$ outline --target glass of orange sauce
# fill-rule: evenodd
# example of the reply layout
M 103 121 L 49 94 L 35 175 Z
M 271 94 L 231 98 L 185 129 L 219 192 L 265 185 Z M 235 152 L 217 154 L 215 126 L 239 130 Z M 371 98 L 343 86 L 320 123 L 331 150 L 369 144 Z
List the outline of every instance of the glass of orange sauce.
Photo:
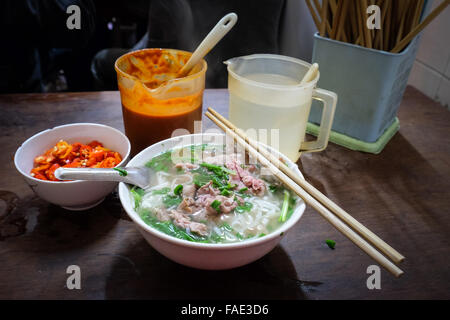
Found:
M 177 73 L 191 56 L 190 52 L 172 49 L 144 49 L 127 53 L 116 60 L 115 65 L 121 98 L 125 132 L 131 143 L 131 154 L 135 155 L 148 146 L 165 139 L 170 138 L 176 129 L 185 129 L 192 133 L 194 132 L 194 121 L 201 121 L 203 96 L 207 64 L 204 59 L 196 65 L 187 76 L 177 79 Z

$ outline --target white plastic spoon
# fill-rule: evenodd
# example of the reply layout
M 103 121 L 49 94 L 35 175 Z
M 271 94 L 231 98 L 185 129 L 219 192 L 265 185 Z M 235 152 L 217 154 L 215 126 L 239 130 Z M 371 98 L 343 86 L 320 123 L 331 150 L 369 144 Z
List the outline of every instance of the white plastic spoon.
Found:
M 314 63 L 310 68 L 301 81 L 301 85 L 305 84 L 313 80 L 316 76 L 316 74 L 319 68 L 319 65 L 316 63 Z
M 209 33 L 200 44 L 194 52 L 188 61 L 178 73 L 178 76 L 181 77 L 188 75 L 190 71 L 202 58 L 208 54 L 211 49 L 227 34 L 236 23 L 238 18 L 235 13 L 229 13 L 222 18 Z

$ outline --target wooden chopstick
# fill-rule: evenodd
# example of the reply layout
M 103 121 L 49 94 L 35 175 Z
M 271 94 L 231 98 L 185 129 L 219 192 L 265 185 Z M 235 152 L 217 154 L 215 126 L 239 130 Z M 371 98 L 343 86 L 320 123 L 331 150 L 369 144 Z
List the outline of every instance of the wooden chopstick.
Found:
M 336 34 L 336 40 L 338 40 L 338 41 L 342 38 L 346 43 L 346 37 L 344 29 L 344 27 L 346 20 L 348 9 L 348 8 L 350 4 L 350 0 L 340 0 L 344 2 L 343 3 L 340 13 Z
M 362 0 L 362 3 L 360 3 L 360 7 L 362 18 L 363 16 L 363 30 L 365 38 L 365 44 L 368 48 L 372 48 L 372 38 L 370 30 L 367 27 L 365 23 L 367 20 L 367 16 L 366 9 L 368 6 L 367 0 Z
M 424 0 L 419 0 L 415 9 L 413 21 L 412 28 L 417 27 L 415 26 L 419 24 L 422 11 L 423 10 Z
M 392 15 L 392 6 L 393 6 L 391 1 L 386 1 L 387 3 L 386 15 L 384 25 L 383 23 L 384 37 L 383 49 L 386 51 L 388 51 L 390 47 L 389 44 L 391 23 Z
M 240 145 L 253 157 L 266 167 L 290 189 L 296 193 L 300 197 L 309 205 L 313 207 L 317 211 L 338 230 L 376 261 L 395 276 L 398 277 L 402 275 L 403 271 L 390 261 L 359 235 L 343 222 L 323 205 L 306 191 L 290 177 L 281 171 L 280 168 L 284 169 L 285 165 L 275 158 L 280 165 L 274 164 L 260 152 L 263 148 L 258 147 L 256 148 L 247 142 L 212 113 L 219 114 L 209 107 L 205 115 L 213 121 L 213 122 L 230 136 Z M 294 173 L 292 177 L 296 176 Z
M 356 1 L 355 8 L 356 15 L 358 24 L 358 31 L 359 35 L 360 43 L 362 46 L 366 46 L 364 31 L 365 25 L 362 17 L 360 13 L 361 12 L 360 5 L 361 5 L 359 1 Z
M 403 33 L 403 30 L 405 26 L 405 22 L 407 14 L 407 7 L 405 6 L 404 5 L 401 12 L 400 13 L 401 18 L 396 39 L 396 43 L 398 43 L 401 41 Z M 402 2 L 399 3 L 402 4 Z
M 322 37 L 324 36 L 326 31 L 326 27 L 328 23 L 328 9 L 329 3 L 328 5 L 328 0 L 323 0 L 322 4 L 321 13 L 321 17 L 320 34 Z M 330 30 L 331 32 L 331 27 Z
M 306 0 L 306 3 L 309 10 L 313 19 L 314 23 L 316 26 L 317 30 L 320 30 L 321 28 L 321 23 L 320 23 L 315 11 L 311 3 L 311 0 Z

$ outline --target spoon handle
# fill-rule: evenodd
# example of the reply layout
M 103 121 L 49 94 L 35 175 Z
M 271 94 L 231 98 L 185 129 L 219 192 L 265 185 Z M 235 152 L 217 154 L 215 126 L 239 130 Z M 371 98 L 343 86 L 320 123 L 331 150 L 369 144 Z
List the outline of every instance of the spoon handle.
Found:
M 301 81 L 301 83 L 299 84 L 303 85 L 307 83 L 308 82 L 312 81 L 316 76 L 317 72 L 319 68 L 319 65 L 316 63 L 314 63 L 307 72 Z
M 183 76 L 187 75 L 192 68 L 222 39 L 231 29 L 237 21 L 237 15 L 234 13 L 229 13 L 222 18 L 209 33 L 200 44 L 192 55 L 191 57 L 181 70 L 179 72 L 179 76 Z
M 55 172 L 55 178 L 62 180 L 78 180 L 101 181 L 123 181 L 127 180 L 125 176 L 121 176 L 120 170 L 116 170 L 111 168 L 58 168 Z

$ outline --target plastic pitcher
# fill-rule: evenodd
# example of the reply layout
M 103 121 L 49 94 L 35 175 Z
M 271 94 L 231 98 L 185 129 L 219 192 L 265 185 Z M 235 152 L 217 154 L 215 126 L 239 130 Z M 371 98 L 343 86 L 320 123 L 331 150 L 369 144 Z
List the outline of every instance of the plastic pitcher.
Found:
M 145 49 L 127 53 L 116 60 L 115 69 L 117 73 L 118 85 L 120 92 L 125 132 L 131 142 L 132 156 L 148 146 L 172 136 L 176 130 L 185 129 L 183 134 L 194 133 L 194 121 L 201 121 L 203 95 L 205 84 L 205 76 L 207 65 L 205 59 L 198 63 L 190 72 L 188 76 L 181 78 L 176 78 L 178 72 L 191 56 L 190 52 L 168 49 Z
M 302 152 L 311 152 L 320 151 L 326 148 L 328 141 L 334 115 L 337 99 L 337 95 L 333 92 L 316 88 L 316 84 L 320 76 L 319 71 L 313 80 L 302 85 L 300 83 L 311 64 L 295 58 L 280 55 L 262 54 L 256 54 L 231 59 L 223 62 L 228 65 L 229 113 L 230 121 L 253 137 L 255 132 L 258 140 L 274 147 L 293 161 L 297 161 Z M 306 127 L 313 98 L 322 102 L 323 108 L 320 130 L 317 140 L 305 142 Z

